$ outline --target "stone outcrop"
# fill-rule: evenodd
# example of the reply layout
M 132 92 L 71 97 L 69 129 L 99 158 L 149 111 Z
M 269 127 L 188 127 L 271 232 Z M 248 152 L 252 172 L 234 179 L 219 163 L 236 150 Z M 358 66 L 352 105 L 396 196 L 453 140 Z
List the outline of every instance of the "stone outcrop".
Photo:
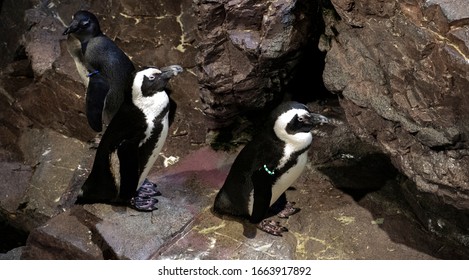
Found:
M 272 101 L 278 101 L 282 99 L 287 85 L 292 79 L 303 49 L 309 41 L 310 33 L 313 28 L 311 19 L 318 10 L 318 4 L 314 1 L 271 0 L 267 1 L 242 0 L 226 1 L 202 1 L 195 1 L 200 38 L 198 42 L 198 52 L 196 57 L 200 86 L 200 96 L 204 106 L 203 111 L 211 122 L 213 127 L 225 126 L 231 123 L 235 117 L 250 110 L 261 110 Z
M 11 0 L 2 2 L 0 31 L 7 42 L 1 46 L 3 55 L 0 60 L 0 163 L 2 170 L 0 214 L 13 225 L 26 231 L 31 231 L 69 208 L 74 201 L 77 190 L 70 188 L 79 184 L 91 167 L 94 151 L 89 149 L 87 142 L 97 136 L 88 126 L 84 112 L 85 86 L 68 51 L 70 42 L 62 33 L 76 11 L 80 9 L 88 9 L 97 15 L 104 33 L 114 40 L 131 58 L 137 67 L 150 65 L 163 66 L 174 64 L 181 64 L 186 71 L 173 80 L 168 87 L 177 109 L 164 154 L 169 147 L 181 147 L 176 155 L 165 154 L 177 158 L 204 143 L 205 137 L 203 118 L 199 108 L 197 78 L 193 71 L 195 63 L 194 33 L 196 26 L 192 10 L 192 1 L 149 1 L 136 6 L 126 1 L 109 2 L 79 1 L 62 3 L 57 1 L 21 1 L 17 3 Z M 158 167 L 165 167 L 164 156 L 157 163 Z
M 469 246 L 469 165 L 469 126 L 467 120 L 469 116 L 469 10 L 465 1 L 414 0 L 410 1 L 331 0 L 340 17 L 340 21 L 325 12 L 326 27 L 323 48 L 327 53 L 325 68 L 323 75 L 325 85 L 332 92 L 340 94 L 341 105 L 354 132 L 361 138 L 378 146 L 391 157 L 393 164 L 413 182 L 403 187 L 410 201 L 428 229 L 451 238 L 460 243 Z

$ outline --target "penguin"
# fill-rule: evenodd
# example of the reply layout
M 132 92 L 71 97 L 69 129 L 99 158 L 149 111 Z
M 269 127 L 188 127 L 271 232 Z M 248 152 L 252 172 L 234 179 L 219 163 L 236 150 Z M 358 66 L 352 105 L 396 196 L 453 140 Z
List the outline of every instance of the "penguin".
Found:
M 240 152 L 233 163 L 225 181 L 215 198 L 213 209 L 216 213 L 248 218 L 250 222 L 256 224 L 259 229 L 276 236 L 280 236 L 288 230 L 277 222 L 266 219 L 268 212 L 278 204 L 283 208 L 277 215 L 282 218 L 287 218 L 300 210 L 291 202 L 287 202 L 285 192 L 296 180 L 305 168 L 307 161 L 307 154 L 313 138 L 310 132 L 315 125 L 329 122 L 327 117 L 312 112 L 303 104 L 291 101 L 282 104 L 272 111 L 262 129 Z
M 168 119 L 170 104 L 169 97 L 165 91 L 165 87 L 170 79 L 184 70 L 178 64 L 159 69 L 155 67 L 149 67 L 135 73 L 132 85 L 127 90 L 124 101 L 106 129 L 98 146 L 90 174 L 82 186 L 76 202 L 77 204 L 96 203 L 126 204 L 140 211 L 152 211 L 156 209 L 157 197 L 160 193 L 156 189 L 156 185 L 145 179 L 158 156 L 167 137 L 169 124 Z
M 104 35 L 100 28 L 99 22 L 96 16 L 90 12 L 82 10 L 75 13 L 69 25 L 62 34 L 69 35 L 79 40 L 80 44 L 79 50 L 73 51 L 71 53 L 75 60 L 79 71 L 84 67 L 87 71 L 89 80 L 87 84 L 86 101 L 86 114 L 90 127 L 97 132 L 101 132 L 109 123 L 118 110 L 124 99 L 124 91 L 132 82 L 132 74 L 136 69 L 129 58 L 111 39 Z

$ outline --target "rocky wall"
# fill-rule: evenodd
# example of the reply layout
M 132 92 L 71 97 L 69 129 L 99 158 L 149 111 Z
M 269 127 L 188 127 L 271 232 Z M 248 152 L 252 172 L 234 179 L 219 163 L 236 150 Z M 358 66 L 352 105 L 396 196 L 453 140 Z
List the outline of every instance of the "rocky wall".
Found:
M 167 147 L 171 145 L 185 147 L 178 150 L 178 157 L 204 142 L 205 136 L 203 117 L 198 107 L 199 101 L 197 78 L 194 72 L 196 51 L 193 45 L 196 26 L 191 0 L 143 1 L 135 5 L 134 1 L 16 1 L 9 0 L 1 2 L 0 27 L 2 55 L 0 59 L 0 163 L 2 167 L 0 187 L 0 214 L 16 227 L 29 231 L 65 210 L 62 206 L 71 204 L 74 200 L 67 192 L 77 174 L 82 174 L 91 167 L 94 150 L 90 150 L 86 142 L 91 140 L 97 135 L 88 126 L 85 115 L 85 87 L 69 51 L 72 41 L 62 34 L 75 12 L 81 9 L 89 10 L 97 15 L 103 32 L 117 43 L 129 56 L 137 67 L 150 65 L 163 66 L 174 64 L 181 64 L 185 71 L 170 83 L 168 90 L 178 109 L 171 128 Z M 162 155 L 157 163 L 161 168 L 165 159 Z
M 466 1 L 421 0 L 405 1 L 384 0 L 380 1 L 356 0 L 331 0 L 339 16 L 334 18 L 333 13 L 324 13 L 326 28 L 321 47 L 327 52 L 325 68 L 323 75 L 325 85 L 330 91 L 339 95 L 348 120 L 359 137 L 378 146 L 391 157 L 393 164 L 413 182 L 403 186 L 404 191 L 427 229 L 447 236 L 469 247 L 468 229 L 469 197 L 469 121 L 469 9 Z
M 203 105 L 203 111 L 213 127 L 221 127 L 230 124 L 234 118 L 249 111 L 260 110 L 273 101 L 280 101 L 284 96 L 286 86 L 292 79 L 303 49 L 309 42 L 314 25 L 314 18 L 318 11 L 318 2 L 314 1 L 271 0 L 267 1 L 240 0 L 228 1 L 202 1 L 195 1 L 200 39 L 198 43 L 198 51 L 196 59 L 200 85 L 200 95 Z

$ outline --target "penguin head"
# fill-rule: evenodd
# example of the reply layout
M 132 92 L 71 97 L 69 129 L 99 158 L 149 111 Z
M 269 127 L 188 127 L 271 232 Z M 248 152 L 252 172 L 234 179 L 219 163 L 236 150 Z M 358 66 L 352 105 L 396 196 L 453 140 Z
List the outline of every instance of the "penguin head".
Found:
M 283 104 L 282 104 L 274 110 L 271 116 L 272 118 L 274 131 L 277 137 L 283 141 L 288 143 L 297 142 L 295 143 L 310 142 L 312 140 L 312 136 L 310 132 L 316 125 L 330 122 L 327 117 L 311 112 L 304 104 L 296 102 L 288 102 Z
M 178 65 L 172 65 L 159 69 L 155 67 L 149 67 L 137 72 L 135 76 L 132 89 L 134 93 L 139 95 L 146 96 L 150 96 L 156 93 L 163 91 L 167 84 L 170 79 L 178 74 L 183 71 L 182 67 Z
M 71 34 L 76 37 L 81 41 L 86 41 L 93 37 L 94 37 L 102 33 L 100 27 L 98 20 L 95 15 L 87 11 L 79 11 L 75 13 L 69 26 L 62 34 L 65 35 Z

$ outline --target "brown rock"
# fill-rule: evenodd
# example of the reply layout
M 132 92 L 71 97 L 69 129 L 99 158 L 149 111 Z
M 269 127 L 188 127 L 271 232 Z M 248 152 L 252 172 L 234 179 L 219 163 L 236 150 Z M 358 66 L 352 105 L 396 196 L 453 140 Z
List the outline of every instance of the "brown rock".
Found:
M 80 260 L 78 259 L 90 260 L 103 259 L 103 254 L 100 248 L 95 243 L 96 241 L 91 230 L 69 211 L 50 220 L 42 226 L 32 231 L 28 239 L 26 247 L 23 250 L 21 258 L 24 259 L 49 260 Z
M 400 1 L 399 5 L 394 7 L 392 12 L 388 11 L 386 17 L 376 18 L 373 13 L 354 12 L 364 23 L 362 29 L 352 28 L 353 24 L 346 19 L 325 28 L 335 28 L 337 32 L 327 56 L 323 77 L 327 89 L 344 95 L 341 104 L 355 133 L 362 138 L 378 146 L 390 156 L 395 166 L 415 183 L 418 191 L 434 195 L 433 209 L 415 207 L 419 212 L 426 211 L 430 212 L 422 222 L 427 225 L 449 211 L 468 213 L 469 181 L 469 167 L 467 137 L 469 130 L 466 120 L 469 116 L 469 99 L 466 93 L 469 89 L 469 63 L 465 20 L 467 16 L 462 10 L 462 1 L 426 1 L 429 7 L 418 5 L 419 1 Z M 460 236 L 468 236 L 467 227 L 452 226 L 468 223 L 467 215 L 458 214 L 444 221 L 447 228 L 457 228 Z M 332 1 L 339 14 L 349 13 L 344 2 Z M 448 231 L 434 226 L 435 231 Z M 439 212 L 438 207 L 451 210 Z M 449 32 L 448 26 L 453 26 Z
M 298 51 L 308 43 L 308 34 L 311 29 L 311 22 L 307 19 L 313 13 L 315 4 L 305 1 L 276 0 L 259 3 L 251 0 L 240 0 L 236 1 L 196 1 L 196 9 L 198 13 L 199 49 L 196 59 L 198 67 L 201 99 L 204 106 L 203 110 L 213 127 L 229 125 L 237 115 L 248 110 L 259 110 L 271 101 L 281 99 L 284 93 L 285 86 L 291 80 L 293 71 L 298 61 Z

